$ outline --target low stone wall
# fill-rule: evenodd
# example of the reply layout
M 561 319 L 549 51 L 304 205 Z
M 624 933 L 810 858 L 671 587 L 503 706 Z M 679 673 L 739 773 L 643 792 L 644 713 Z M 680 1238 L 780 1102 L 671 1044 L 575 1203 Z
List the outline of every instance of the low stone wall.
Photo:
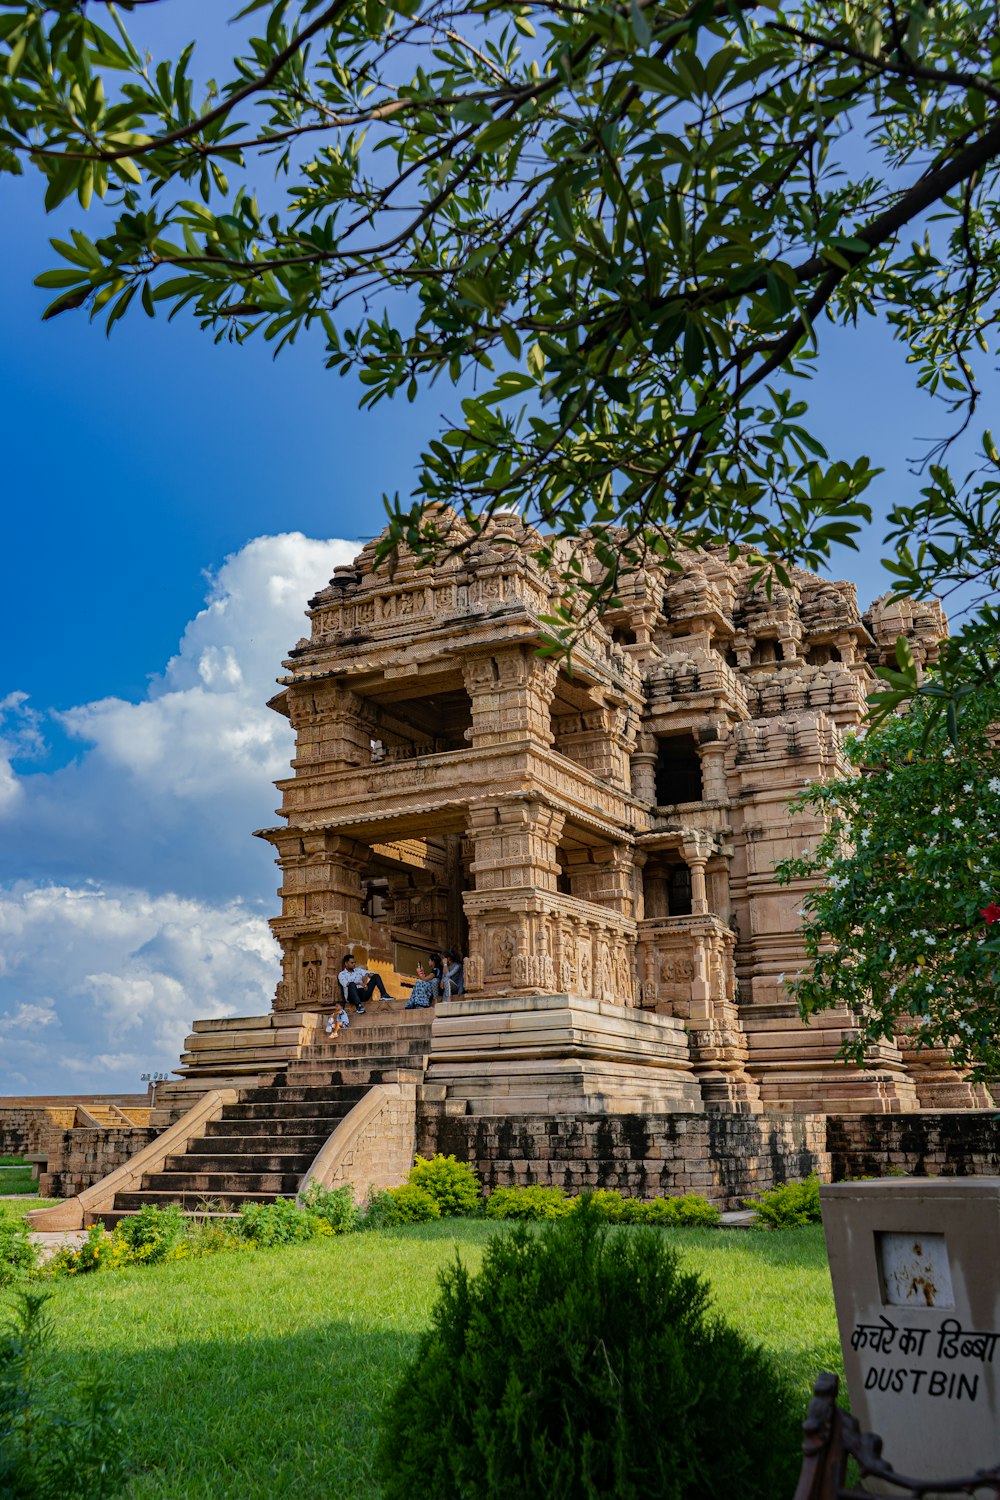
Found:
M 42 1149 L 42 1141 L 52 1133 L 53 1129 L 64 1130 L 71 1128 L 75 1118 L 75 1106 L 60 1108 L 46 1108 L 35 1106 L 11 1106 L 0 1107 L 0 1155 L 23 1155 L 37 1152 Z
M 338 1126 L 307 1175 L 329 1189 L 351 1183 L 357 1203 L 364 1204 L 371 1192 L 397 1186 L 405 1182 L 415 1154 L 416 1104 L 415 1084 L 375 1085 Z
M 417 1149 L 421 1154 L 450 1153 L 475 1164 L 488 1188 L 519 1184 L 559 1185 L 574 1194 L 586 1189 L 613 1188 L 631 1196 L 650 1197 L 694 1191 L 723 1208 L 741 1208 L 743 1199 L 784 1181 L 803 1178 L 815 1170 L 828 1181 L 831 1166 L 826 1149 L 826 1122 L 823 1116 L 755 1115 L 586 1115 L 560 1118 L 495 1116 L 479 1117 L 446 1114 L 425 1103 L 417 1113 Z
M 46 1198 L 69 1198 L 94 1185 L 111 1172 L 125 1163 L 161 1133 L 157 1128 L 123 1127 L 81 1128 L 59 1131 L 52 1129 L 37 1149 L 48 1152 L 46 1168 L 39 1175 L 39 1195 Z
M 1000 1176 L 1000 1114 L 993 1110 L 967 1111 L 946 1112 L 826 1117 L 827 1139 L 833 1181 L 893 1174 L 924 1176 Z

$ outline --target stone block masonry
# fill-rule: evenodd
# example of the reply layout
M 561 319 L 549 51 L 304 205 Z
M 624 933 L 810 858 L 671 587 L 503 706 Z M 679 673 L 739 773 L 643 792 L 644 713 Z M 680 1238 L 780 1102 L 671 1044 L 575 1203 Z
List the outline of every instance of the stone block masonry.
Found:
M 487 1187 L 536 1184 L 562 1187 L 572 1194 L 606 1187 L 641 1199 L 696 1191 L 723 1209 L 742 1207 L 742 1198 L 757 1195 L 776 1184 L 805 1177 L 814 1171 L 828 1181 L 831 1167 L 826 1148 L 826 1121 L 822 1116 L 756 1115 L 637 1114 L 537 1117 L 449 1115 L 425 1104 L 417 1114 L 417 1150 L 424 1156 L 440 1151 L 474 1163 Z
M 914 1113 L 891 1115 L 830 1116 L 827 1120 L 827 1141 L 833 1181 L 893 1174 L 920 1176 L 1000 1176 L 1000 1115 L 993 1111 L 961 1111 L 952 1112 Z
M 329 1189 L 351 1184 L 357 1202 L 364 1206 L 371 1193 L 399 1185 L 405 1181 L 413 1161 L 416 1123 L 416 1090 L 413 1084 L 376 1085 L 336 1130 L 317 1158 L 307 1176 Z
M 124 1164 L 158 1136 L 158 1129 L 122 1126 L 49 1132 L 39 1149 L 48 1152 L 47 1169 L 41 1172 L 39 1178 L 39 1195 L 44 1198 L 70 1198 L 99 1182 L 110 1173 Z

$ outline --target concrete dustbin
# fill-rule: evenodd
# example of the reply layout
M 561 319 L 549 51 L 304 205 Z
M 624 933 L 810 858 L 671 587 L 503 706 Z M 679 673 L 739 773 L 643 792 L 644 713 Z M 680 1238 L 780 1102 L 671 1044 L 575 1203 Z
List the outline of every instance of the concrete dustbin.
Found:
M 1000 1464 L 1000 1422 L 998 1418 L 998 1377 L 1000 1366 L 1000 1178 L 891 1178 L 821 1186 L 821 1203 L 851 1410 L 863 1427 L 882 1436 L 884 1458 L 899 1472 L 932 1480 L 973 1473 Z

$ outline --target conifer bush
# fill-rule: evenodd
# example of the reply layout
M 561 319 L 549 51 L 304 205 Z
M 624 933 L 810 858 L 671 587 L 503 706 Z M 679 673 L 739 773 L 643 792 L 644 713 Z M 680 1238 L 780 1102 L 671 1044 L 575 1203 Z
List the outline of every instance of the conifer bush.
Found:
M 65 1379 L 51 1375 L 46 1357 L 53 1332 L 46 1308 L 50 1293 L 22 1292 L 9 1322 L 0 1329 L 0 1495 L 6 1500 L 109 1500 L 123 1491 L 127 1477 L 125 1446 L 116 1397 L 104 1379 L 84 1373 L 69 1387 Z
M 799 1413 L 786 1381 L 765 1353 L 711 1312 L 708 1286 L 697 1274 L 681 1270 L 678 1258 L 659 1234 L 644 1228 L 625 1234 L 609 1228 L 591 1202 L 536 1231 L 521 1223 L 489 1241 L 480 1273 L 473 1277 L 459 1261 L 442 1275 L 439 1301 L 412 1365 L 385 1410 L 377 1463 L 386 1500 L 453 1500 L 470 1495 L 483 1500 L 596 1500 L 698 1500 L 732 1494 L 744 1500 L 774 1500 L 793 1491 L 799 1466 Z

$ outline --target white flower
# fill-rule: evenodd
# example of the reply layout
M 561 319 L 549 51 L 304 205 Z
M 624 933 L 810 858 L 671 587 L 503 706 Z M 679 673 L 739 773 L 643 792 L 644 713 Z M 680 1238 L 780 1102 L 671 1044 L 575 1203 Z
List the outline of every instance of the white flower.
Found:
M 906 851 L 906 855 L 911 858 L 917 855 L 918 851 L 915 845 L 911 844 Z
M 1000 778 L 994 777 L 988 781 L 987 785 L 989 791 L 995 794 L 1000 794 Z
M 956 817 L 952 819 L 952 824 L 956 829 L 960 829 L 965 826 L 963 822 L 960 818 Z
M 963 791 L 966 793 L 972 793 L 973 789 L 973 785 L 969 783 L 963 784 Z

